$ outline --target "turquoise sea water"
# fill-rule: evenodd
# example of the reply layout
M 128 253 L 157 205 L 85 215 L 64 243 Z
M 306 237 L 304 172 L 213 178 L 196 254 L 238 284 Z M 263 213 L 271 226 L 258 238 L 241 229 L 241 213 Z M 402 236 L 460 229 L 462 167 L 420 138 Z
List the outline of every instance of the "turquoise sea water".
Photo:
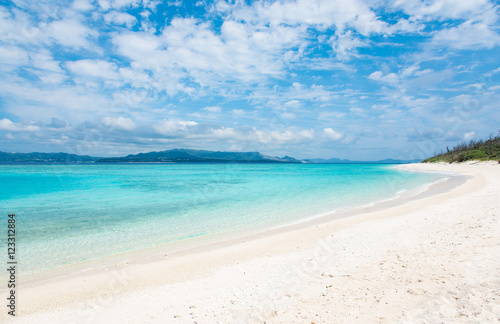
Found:
M 0 165 L 0 212 L 6 216 L 10 213 L 16 213 L 18 257 L 23 273 L 34 273 L 82 261 L 95 259 L 126 251 L 132 251 L 195 238 L 228 235 L 245 231 L 256 231 L 293 222 L 330 211 L 363 205 L 395 196 L 398 192 L 414 189 L 437 180 L 441 175 L 400 172 L 385 165 L 323 165 L 301 164 L 124 164 L 101 165 Z

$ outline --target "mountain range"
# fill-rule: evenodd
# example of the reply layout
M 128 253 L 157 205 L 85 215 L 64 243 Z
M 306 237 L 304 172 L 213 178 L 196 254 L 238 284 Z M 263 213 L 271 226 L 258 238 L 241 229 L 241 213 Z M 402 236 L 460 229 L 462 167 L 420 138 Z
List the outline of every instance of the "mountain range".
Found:
M 229 152 L 185 149 L 171 149 L 173 150 L 157 151 L 145 153 L 133 154 L 122 157 L 103 158 L 64 153 L 40 153 L 36 152 L 30 153 L 12 153 L 0 152 L 0 164 L 71 164 L 94 163 L 226 163 L 230 162 L 237 163 L 303 163 L 326 164 L 367 164 L 371 163 L 384 164 L 392 164 L 415 163 L 420 162 L 420 160 L 399 160 L 389 159 L 373 161 L 355 161 L 335 158 L 329 159 L 311 159 L 299 160 L 288 156 L 280 157 L 264 155 L 258 152 Z
M 178 163 L 198 163 L 203 162 L 207 163 L 228 162 L 238 162 L 243 163 L 247 162 L 256 163 L 302 163 L 302 161 L 286 156 L 282 158 L 264 155 L 258 152 L 227 152 L 184 149 L 172 149 L 174 150 L 169 150 L 157 152 L 140 153 L 135 155 L 129 155 L 124 157 L 108 158 L 102 158 L 95 161 L 98 163 L 116 163 L 125 162 L 129 163 L 140 162 L 144 163 L 149 162 L 165 163 L 169 162 Z
M 0 164 L 45 164 L 49 163 L 60 164 L 91 163 L 96 162 L 99 158 L 87 156 L 86 155 L 82 156 L 74 154 L 62 153 L 63 152 L 55 153 L 40 153 L 36 152 L 28 153 L 12 153 L 0 152 Z

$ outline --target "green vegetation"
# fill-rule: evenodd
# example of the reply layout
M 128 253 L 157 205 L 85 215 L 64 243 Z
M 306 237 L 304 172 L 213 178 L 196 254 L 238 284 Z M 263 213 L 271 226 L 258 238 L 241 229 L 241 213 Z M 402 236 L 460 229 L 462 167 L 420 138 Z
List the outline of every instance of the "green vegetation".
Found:
M 455 162 L 462 162 L 470 160 L 477 160 L 481 161 L 492 160 L 500 160 L 500 135 L 484 140 L 472 140 L 469 142 L 464 142 L 454 147 L 451 150 L 447 148 L 447 152 L 442 152 L 435 156 L 422 161 L 423 163 L 446 162 L 452 163 Z
M 230 162 L 241 163 L 302 163 L 302 161 L 286 156 L 282 158 L 264 155 L 258 152 L 228 152 L 185 149 L 172 149 L 174 150 L 169 150 L 157 152 L 140 153 L 135 155 L 129 155 L 125 157 L 111 158 L 103 158 L 96 161 L 96 163 L 226 163 Z
M 0 164 L 63 164 L 86 163 L 91 163 L 95 162 L 99 158 L 87 156 L 82 156 L 74 154 L 62 153 L 40 153 L 36 152 L 28 153 L 12 153 L 0 152 Z

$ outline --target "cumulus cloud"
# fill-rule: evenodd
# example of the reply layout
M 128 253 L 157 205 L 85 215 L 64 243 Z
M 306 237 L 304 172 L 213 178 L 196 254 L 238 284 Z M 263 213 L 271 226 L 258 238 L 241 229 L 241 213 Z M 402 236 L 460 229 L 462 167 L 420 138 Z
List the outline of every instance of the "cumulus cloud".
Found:
M 473 1 L 465 0 L 435 0 L 423 2 L 419 2 L 410 0 L 396 0 L 393 5 L 396 7 L 402 8 L 406 13 L 418 19 L 423 19 L 426 17 L 442 20 L 447 19 L 462 19 L 472 15 L 481 13 L 492 9 L 492 7 L 488 0 L 477 0 Z
M 344 134 L 335 130 L 331 128 L 324 128 L 323 131 L 325 136 L 330 139 L 334 141 L 337 141 L 341 140 L 344 136 Z
M 469 20 L 458 26 L 438 31 L 433 38 L 433 43 L 440 46 L 445 46 L 457 49 L 471 49 L 486 48 L 490 49 L 500 45 L 500 35 L 486 24 L 482 23 L 476 23 Z
M 133 16 L 127 13 L 120 12 L 116 11 L 112 11 L 107 13 L 103 16 L 105 22 L 109 24 L 113 23 L 117 25 L 126 25 L 129 29 L 137 23 L 137 19 Z
M 75 0 L 73 3 L 73 8 L 77 10 L 84 11 L 92 10 L 93 6 L 89 0 Z
M 375 71 L 368 76 L 369 79 L 386 83 L 393 85 L 397 84 L 399 82 L 399 78 L 397 74 L 393 73 L 384 74 L 382 71 Z
M 49 71 L 59 73 L 64 73 L 60 66 L 60 62 L 54 60 L 53 56 L 47 49 L 43 49 L 37 52 L 32 52 L 30 55 L 30 59 L 32 64 L 34 68 L 46 71 Z
M 54 21 L 47 26 L 43 31 L 43 33 L 48 35 L 51 39 L 60 44 L 64 46 L 79 48 L 91 48 L 90 43 L 88 39 L 90 37 L 97 36 L 96 32 L 76 19 L 72 18 L 73 19 L 65 19 Z
M 0 130 L 5 130 L 17 132 L 23 131 L 28 132 L 34 132 L 40 130 L 39 126 L 33 125 L 24 125 L 19 123 L 15 123 L 10 120 L 6 118 L 4 118 L 0 120 Z
M 332 46 L 336 53 L 337 57 L 341 60 L 347 60 L 353 57 L 357 56 L 356 49 L 360 47 L 367 46 L 367 43 L 363 41 L 358 37 L 354 36 L 352 31 L 349 30 L 339 34 L 336 33 L 331 39 Z
M 138 7 L 141 2 L 141 0 L 99 0 L 97 1 L 101 8 L 105 10 L 114 9 L 119 9 L 129 7 Z
M 311 129 L 307 130 L 302 130 L 298 131 L 293 129 L 287 129 L 283 131 L 261 131 L 254 128 L 252 133 L 246 135 L 249 135 L 256 140 L 261 143 L 268 144 L 275 143 L 297 143 L 306 140 L 310 140 L 314 138 L 314 130 Z
M 121 116 L 117 117 L 106 117 L 102 118 L 102 121 L 104 125 L 111 127 L 115 129 L 126 130 L 132 130 L 136 128 L 137 126 L 133 120 L 127 117 L 124 117 Z
M 218 128 L 210 129 L 210 135 L 216 138 L 225 138 L 236 139 L 239 135 L 235 130 L 234 128 L 228 127 L 222 127 Z
M 74 73 L 79 75 L 83 75 L 100 78 L 107 79 L 117 79 L 118 77 L 117 68 L 116 64 L 107 61 L 99 60 L 84 59 L 82 60 L 74 61 L 70 61 L 66 63 L 67 68 Z
M 192 132 L 196 129 L 193 128 L 199 124 L 193 121 L 189 121 L 177 120 L 170 119 L 168 120 L 164 120 L 154 125 L 153 124 L 153 128 L 158 134 L 168 136 L 178 135 L 179 133 L 186 132 Z
M 256 2 L 250 7 L 238 5 L 229 6 L 220 2 L 217 8 L 221 11 L 226 12 L 230 12 L 235 18 L 242 19 L 254 23 L 278 25 L 283 24 L 296 25 L 300 24 L 317 26 L 322 27 L 334 26 L 338 29 L 342 30 L 348 27 L 355 27 L 361 34 L 366 35 L 370 33 L 382 31 L 385 27 L 386 23 L 377 19 L 377 17 L 367 4 L 361 1 L 333 0 L 298 0 L 287 2 Z

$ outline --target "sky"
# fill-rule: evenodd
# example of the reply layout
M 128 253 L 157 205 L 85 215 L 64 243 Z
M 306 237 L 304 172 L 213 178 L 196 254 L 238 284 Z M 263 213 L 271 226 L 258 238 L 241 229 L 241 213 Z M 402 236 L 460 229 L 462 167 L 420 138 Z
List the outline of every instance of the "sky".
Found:
M 275 156 L 292 156 L 296 158 L 343 158 L 355 160 L 400 159 L 422 159 L 461 142 L 497 135 L 500 129 L 500 2 L 484 0 L 348 0 L 216 1 L 92 0 L 56 1 L 0 0 L 0 152 L 63 152 L 95 156 L 115 156 L 180 148 L 231 151 L 255 151 Z

